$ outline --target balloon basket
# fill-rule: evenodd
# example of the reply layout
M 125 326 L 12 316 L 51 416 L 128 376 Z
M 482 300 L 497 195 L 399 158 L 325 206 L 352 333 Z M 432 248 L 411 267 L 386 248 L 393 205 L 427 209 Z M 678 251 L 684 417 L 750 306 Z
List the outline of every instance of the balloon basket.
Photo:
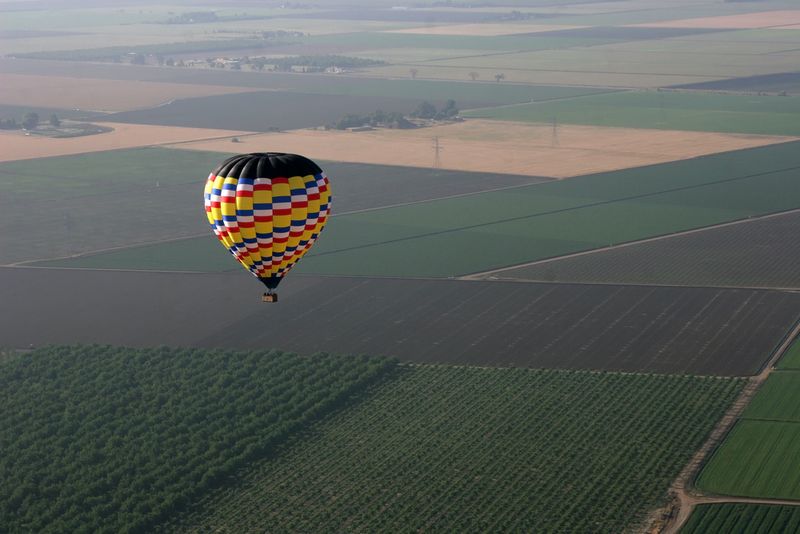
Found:
M 278 302 L 278 295 L 275 293 L 264 293 L 262 296 L 262 302 L 266 302 L 273 303 Z

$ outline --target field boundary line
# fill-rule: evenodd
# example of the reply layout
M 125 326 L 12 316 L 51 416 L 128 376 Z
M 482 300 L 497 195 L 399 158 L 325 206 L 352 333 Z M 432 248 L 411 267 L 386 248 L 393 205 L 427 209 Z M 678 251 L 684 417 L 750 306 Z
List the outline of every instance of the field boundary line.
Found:
M 458 278 L 465 280 L 479 280 L 483 277 L 507 271 L 565 260 L 577 257 L 633 246 L 650 242 L 680 237 L 725 227 L 743 224 L 792 214 L 800 212 L 800 208 L 794 208 L 787 210 L 764 214 L 686 230 L 612 245 L 538 260 L 521 264 L 503 267 L 496 269 L 464 275 Z M 609 283 L 613 285 L 661 285 L 659 284 L 627 284 Z M 549 281 L 537 280 L 516 279 L 522 281 L 541 282 L 546 283 Z M 718 287 L 716 286 L 698 286 L 702 287 Z M 603 282 L 590 282 L 594 284 Z M 689 286 L 675 286 L 679 287 L 691 287 Z
M 689 518 L 695 506 L 700 504 L 717 502 L 713 499 L 723 499 L 719 502 L 745 502 L 762 503 L 765 499 L 740 497 L 720 497 L 707 495 L 694 486 L 694 482 L 701 469 L 721 444 L 737 422 L 741 419 L 741 415 L 773 371 L 777 362 L 786 352 L 800 334 L 800 319 L 794 326 L 764 365 L 760 372 L 750 378 L 740 394 L 708 437 L 706 441 L 682 470 L 669 489 L 674 498 L 668 506 L 668 516 L 664 524 L 652 530 L 661 534 L 677 534 Z M 648 523 L 653 526 L 663 509 L 654 511 Z M 800 505 L 800 501 L 789 500 L 792 505 Z M 778 500 L 765 500 L 778 505 Z

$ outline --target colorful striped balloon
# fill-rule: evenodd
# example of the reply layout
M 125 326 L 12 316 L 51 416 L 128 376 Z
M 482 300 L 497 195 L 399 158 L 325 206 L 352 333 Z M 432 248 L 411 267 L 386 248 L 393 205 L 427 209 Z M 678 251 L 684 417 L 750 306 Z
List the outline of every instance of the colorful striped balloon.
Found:
M 226 160 L 210 174 L 205 186 L 204 200 L 206 215 L 215 235 L 241 264 L 266 285 L 271 294 L 283 277 L 309 250 L 326 224 L 331 208 L 331 196 L 328 178 L 316 164 L 303 156 L 279 153 L 255 153 L 234 156 Z

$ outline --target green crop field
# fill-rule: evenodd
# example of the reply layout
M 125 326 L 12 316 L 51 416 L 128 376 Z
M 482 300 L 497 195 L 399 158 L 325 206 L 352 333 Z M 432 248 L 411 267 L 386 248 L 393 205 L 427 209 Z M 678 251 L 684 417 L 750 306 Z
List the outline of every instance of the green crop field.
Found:
M 743 416 L 700 474 L 697 483 L 699 488 L 713 493 L 755 497 L 800 499 L 800 472 L 797 468 L 800 463 L 800 450 L 797 446 L 800 435 L 800 411 L 798 405 L 800 386 L 800 371 L 775 371 L 755 397 Z
M 685 526 L 680 530 L 681 534 L 728 534 L 732 533 L 745 534 L 782 534 L 800 531 L 800 506 L 787 506 L 732 503 L 722 504 L 704 504 L 696 507 Z
M 779 371 L 772 374 L 748 407 L 743 416 L 747 419 L 756 419 L 790 421 L 800 423 L 800 371 Z
M 4 443 L 0 466 L 4 482 L 0 488 L 0 524 L 10 532 L 145 532 L 209 488 L 215 487 L 255 459 L 271 455 L 286 438 L 333 411 L 394 367 L 387 359 L 322 355 L 306 358 L 275 351 L 236 352 L 169 349 L 131 349 L 102 346 L 51 347 L 0 362 L 0 442 Z
M 800 369 L 800 340 L 795 340 L 794 342 L 778 363 L 778 368 L 783 369 Z
M 364 531 L 511 532 L 620 532 L 638 525 L 650 509 L 663 503 L 669 484 L 740 390 L 743 380 L 678 376 L 424 366 L 404 367 L 395 379 L 375 389 L 364 401 L 333 416 L 283 450 L 274 460 L 261 462 L 245 473 L 242 481 L 195 503 L 192 512 L 168 523 L 163 530 L 179 530 L 249 532 L 269 525 L 275 531 L 320 532 Z
M 741 419 L 736 425 L 721 447 L 717 450 L 701 473 L 697 481 L 698 488 L 711 493 L 740 496 L 771 498 L 800 499 L 800 472 L 797 468 L 800 463 L 800 450 L 797 445 L 800 440 L 800 424 L 794 422 Z
M 622 171 L 599 174 L 566 180 L 349 215 L 335 216 L 313 251 L 298 265 L 298 273 L 445 277 L 481 271 L 714 224 L 799 207 L 800 197 L 796 176 L 800 160 L 799 143 L 789 143 Z M 205 252 L 191 257 L 171 254 L 174 244 L 140 248 L 139 255 L 126 251 L 52 263 L 46 265 L 78 267 L 152 268 L 153 258 L 162 257 L 165 268 L 184 270 L 215 270 L 220 263 L 204 265 Z M 184 250 L 209 250 L 205 243 L 186 244 Z
M 800 134 L 800 96 L 767 96 L 641 91 L 631 91 L 599 95 L 592 95 L 574 99 L 537 104 L 525 104 L 465 112 L 465 116 L 515 121 L 552 122 L 606 126 L 761 134 L 796 136 Z
M 7 229 L 20 228 L 19 221 L 26 220 L 24 230 L 0 232 L 0 263 L 65 256 L 99 249 L 200 234 L 208 229 L 201 210 L 202 186 L 209 172 L 225 155 L 216 153 L 144 148 L 0 163 L 0 180 L 4 193 L 0 199 L 0 225 Z
M 202 189 L 209 172 L 229 155 L 223 153 L 150 148 L 142 148 L 0 163 L 0 184 L 5 192 L 0 199 L 0 225 L 10 229 L 19 227 L 19 221 L 26 220 L 25 231 L 0 232 L 0 264 L 66 256 L 104 249 L 199 235 L 211 235 L 202 206 Z M 338 213 L 352 211 L 540 182 L 546 179 L 533 177 L 346 163 L 320 162 L 334 181 L 335 208 Z M 180 245 L 171 241 L 171 254 L 187 252 Z M 157 253 L 152 259 L 157 264 L 161 258 Z M 195 263 L 195 255 L 184 256 Z M 129 259 L 130 251 L 122 254 Z

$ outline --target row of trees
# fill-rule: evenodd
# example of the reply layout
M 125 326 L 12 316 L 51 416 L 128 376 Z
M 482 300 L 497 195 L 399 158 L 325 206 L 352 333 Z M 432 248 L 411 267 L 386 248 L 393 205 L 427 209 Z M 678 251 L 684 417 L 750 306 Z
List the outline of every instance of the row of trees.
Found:
M 34 112 L 28 112 L 23 115 L 21 122 L 19 122 L 14 118 L 4 119 L 0 118 L 0 129 L 9 130 L 15 130 L 19 129 L 32 130 L 37 128 L 40 123 L 40 118 L 38 113 Z M 61 125 L 61 121 L 57 115 L 54 113 L 50 115 L 49 122 L 50 125 L 56 128 Z
M 480 77 L 480 73 L 474 71 L 468 72 L 468 77 L 473 81 L 477 81 Z M 499 83 L 501 81 L 506 79 L 506 75 L 503 73 L 495 73 L 494 76 L 495 81 Z M 412 79 L 416 79 L 420 69 L 414 68 L 409 69 L 409 73 Z
M 381 109 L 369 115 L 348 114 L 334 124 L 329 124 L 327 128 L 342 130 L 365 126 L 404 129 L 417 127 L 401 112 L 385 112 Z M 426 101 L 422 102 L 409 116 L 413 118 L 436 120 L 444 120 L 456 118 L 459 111 L 454 100 L 449 99 L 441 109 Z

